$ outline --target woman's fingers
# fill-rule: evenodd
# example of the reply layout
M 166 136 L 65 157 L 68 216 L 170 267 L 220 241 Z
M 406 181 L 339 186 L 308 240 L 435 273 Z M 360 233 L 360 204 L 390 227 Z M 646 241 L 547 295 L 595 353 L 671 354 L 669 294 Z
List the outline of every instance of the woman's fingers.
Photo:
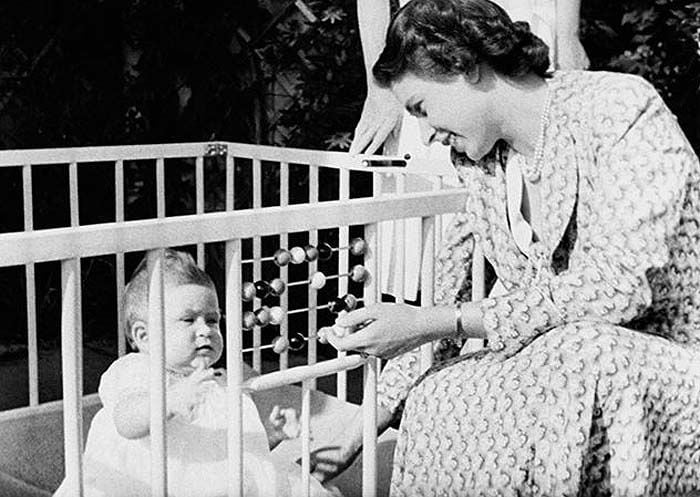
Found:
M 342 327 L 356 327 L 364 324 L 371 320 L 376 319 L 376 308 L 374 305 L 370 305 L 339 316 L 336 320 L 335 324 Z

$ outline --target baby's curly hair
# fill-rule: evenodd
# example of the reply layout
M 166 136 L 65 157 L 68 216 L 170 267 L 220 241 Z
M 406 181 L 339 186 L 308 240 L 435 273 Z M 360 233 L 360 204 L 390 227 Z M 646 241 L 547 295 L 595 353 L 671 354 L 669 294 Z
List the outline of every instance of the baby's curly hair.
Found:
M 462 74 L 469 74 L 479 63 L 485 63 L 502 75 L 516 77 L 532 73 L 544 77 L 548 76 L 549 60 L 549 49 L 545 43 L 531 32 L 527 22 L 513 22 L 502 8 L 488 0 L 412 0 L 396 13 L 388 32 L 385 47 L 373 69 L 374 78 L 380 86 L 387 87 L 407 73 L 435 80 L 443 80 Z
M 158 254 L 154 250 L 146 254 L 134 271 L 124 293 L 123 304 L 125 323 L 125 333 L 130 346 L 135 347 L 131 333 L 132 325 L 139 320 L 145 321 L 147 317 L 149 282 L 149 263 Z M 164 252 L 163 265 L 163 277 L 165 285 L 181 285 L 192 284 L 204 286 L 216 291 L 213 281 L 207 273 L 198 267 L 191 254 L 167 248 Z

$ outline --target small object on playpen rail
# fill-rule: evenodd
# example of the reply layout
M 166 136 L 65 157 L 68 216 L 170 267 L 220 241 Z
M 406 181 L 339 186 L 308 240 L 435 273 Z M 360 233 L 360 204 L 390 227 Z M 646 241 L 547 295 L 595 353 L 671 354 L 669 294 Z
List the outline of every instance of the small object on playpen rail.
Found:
M 256 294 L 256 289 L 255 285 L 251 282 L 244 282 L 242 286 L 241 296 L 243 301 L 250 302 L 255 298 Z
M 361 163 L 363 167 L 407 167 L 408 162 L 411 158 L 410 154 L 406 154 L 402 157 L 378 157 L 363 159 Z

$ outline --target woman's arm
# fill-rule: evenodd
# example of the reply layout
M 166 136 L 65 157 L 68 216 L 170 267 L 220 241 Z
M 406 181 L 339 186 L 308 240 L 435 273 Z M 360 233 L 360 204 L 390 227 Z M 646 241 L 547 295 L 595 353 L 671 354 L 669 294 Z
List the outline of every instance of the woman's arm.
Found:
M 372 76 L 372 68 L 384 47 L 386 34 L 390 18 L 390 0 L 357 0 L 358 21 L 367 81 L 367 96 L 360 119 L 356 127 L 353 142 L 350 149 L 350 153 L 373 153 L 380 147 L 395 128 L 399 125 L 403 112 L 399 103 L 393 95 L 390 90 L 378 87 Z
M 652 292 L 648 278 L 648 271 L 662 268 L 669 260 L 668 236 L 674 232 L 685 197 L 690 172 L 697 168 L 697 159 L 674 118 L 654 89 L 638 77 L 612 75 L 600 77 L 591 106 L 594 117 L 589 117 L 593 143 L 579 145 L 596 151 L 594 160 L 579 165 L 579 184 L 577 214 L 577 243 L 570 255 L 568 270 L 554 275 L 545 263 L 533 284 L 504 295 L 461 305 L 465 336 L 487 338 L 489 349 L 508 356 L 513 355 L 548 330 L 569 323 L 586 320 L 622 325 L 640 316 L 652 302 Z M 339 320 L 339 325 L 359 328 L 355 333 L 341 338 L 329 337 L 329 341 L 342 350 L 356 350 L 384 357 L 391 357 L 427 342 L 456 332 L 455 318 L 451 307 L 419 308 L 393 304 L 379 304 L 350 313 Z

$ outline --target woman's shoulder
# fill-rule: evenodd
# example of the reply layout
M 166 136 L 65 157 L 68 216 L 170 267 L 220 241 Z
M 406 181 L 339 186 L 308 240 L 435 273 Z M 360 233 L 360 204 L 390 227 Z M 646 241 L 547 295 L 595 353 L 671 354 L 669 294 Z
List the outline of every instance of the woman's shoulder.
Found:
M 590 107 L 606 108 L 615 103 L 625 106 L 633 106 L 646 105 L 650 99 L 659 98 L 659 94 L 650 82 L 638 75 L 606 71 L 595 71 L 577 70 L 575 71 L 557 71 L 553 77 L 555 87 L 557 92 L 565 97 L 583 102 L 587 102 Z

